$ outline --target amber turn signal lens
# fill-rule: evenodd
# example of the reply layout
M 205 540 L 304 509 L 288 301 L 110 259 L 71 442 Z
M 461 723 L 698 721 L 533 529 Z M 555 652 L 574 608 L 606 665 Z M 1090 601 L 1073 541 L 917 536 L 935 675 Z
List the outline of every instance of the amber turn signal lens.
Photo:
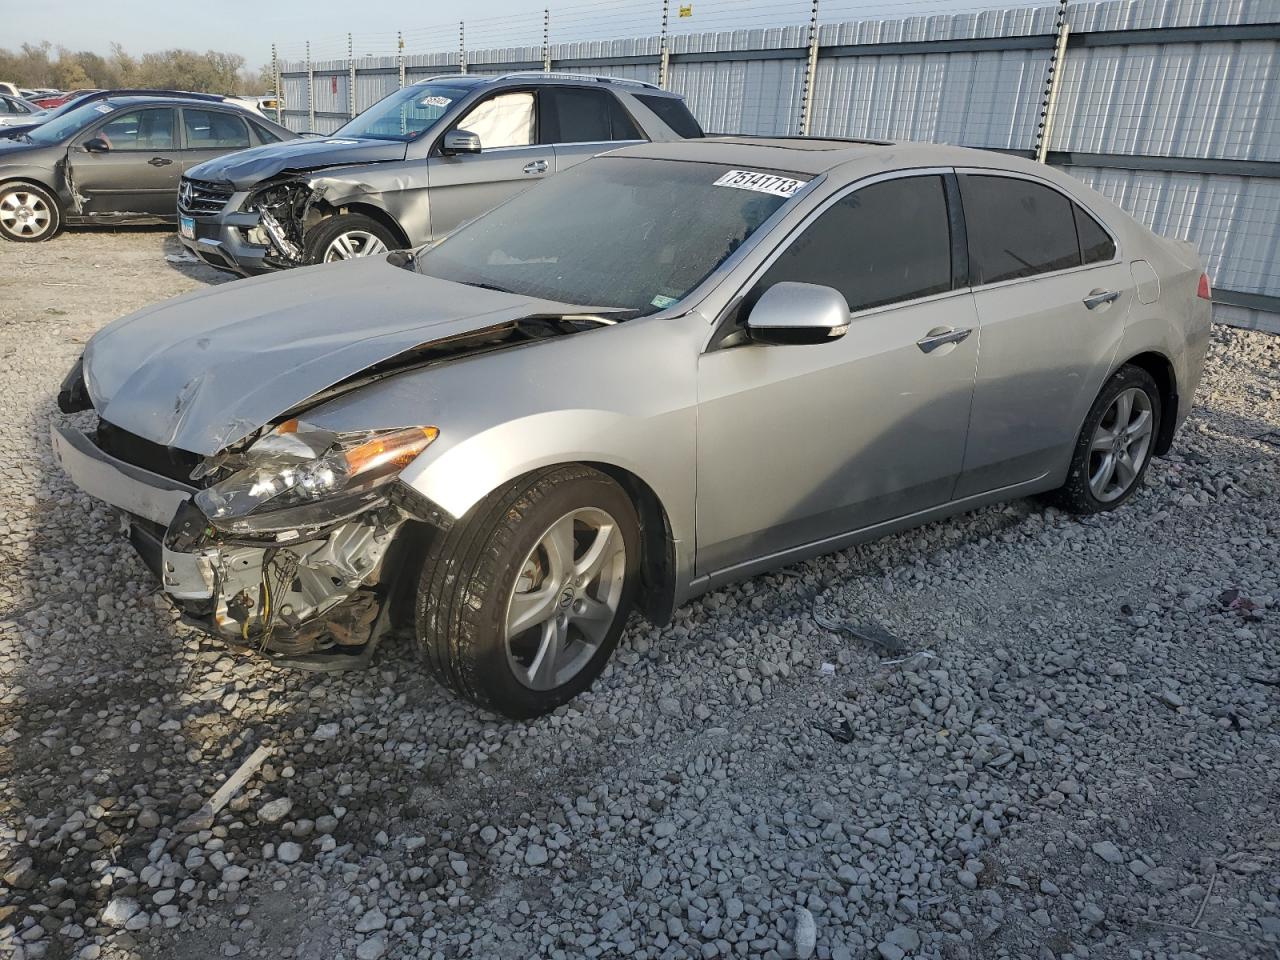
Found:
M 435 426 L 409 428 L 378 436 L 346 451 L 345 456 L 350 475 L 354 476 L 384 467 L 403 469 L 438 437 L 439 431 Z

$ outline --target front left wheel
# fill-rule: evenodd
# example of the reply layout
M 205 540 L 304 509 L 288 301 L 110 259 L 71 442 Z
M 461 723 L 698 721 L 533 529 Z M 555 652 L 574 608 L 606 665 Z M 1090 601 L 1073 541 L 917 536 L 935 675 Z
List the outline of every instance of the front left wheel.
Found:
M 0 187 L 0 238 L 18 242 L 38 242 L 51 239 L 61 227 L 61 213 L 56 200 L 50 193 L 32 184 L 16 183 Z
M 434 676 L 457 694 L 516 720 L 548 713 L 585 690 L 602 671 L 618 641 L 634 601 L 639 576 L 640 536 L 635 507 L 619 485 L 595 469 L 577 465 L 541 470 L 498 489 L 430 545 L 424 563 L 415 607 L 418 648 Z
M 304 261 L 308 264 L 326 263 L 379 255 L 402 246 L 391 230 L 376 220 L 363 214 L 349 213 L 328 217 L 309 231 L 304 240 Z

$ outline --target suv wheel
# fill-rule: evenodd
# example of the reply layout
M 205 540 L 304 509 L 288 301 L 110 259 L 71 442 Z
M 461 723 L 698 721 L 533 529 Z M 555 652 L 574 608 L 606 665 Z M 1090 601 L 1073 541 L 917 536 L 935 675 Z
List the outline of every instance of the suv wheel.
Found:
M 30 184 L 18 183 L 0 187 L 0 235 L 5 239 L 20 242 L 36 242 L 51 239 L 58 231 L 61 225 L 60 210 L 54 197 L 43 189 Z
M 418 648 L 436 678 L 460 695 L 516 720 L 548 713 L 586 689 L 602 671 L 618 641 L 634 599 L 639 574 L 640 540 L 636 512 L 626 493 L 607 476 L 589 467 L 571 466 L 541 470 L 502 487 L 431 544 L 423 565 L 416 604 Z
M 304 261 L 308 264 L 325 263 L 383 254 L 400 246 L 399 241 L 387 227 L 375 220 L 362 214 L 341 214 L 324 220 L 307 234 L 304 243 Z
M 1113 509 L 1128 499 L 1140 486 L 1150 462 L 1162 415 L 1160 393 L 1152 377 L 1140 367 L 1126 365 L 1114 374 L 1104 386 L 1085 420 L 1075 448 L 1066 484 L 1052 496 L 1058 505 L 1073 512 L 1087 514 Z

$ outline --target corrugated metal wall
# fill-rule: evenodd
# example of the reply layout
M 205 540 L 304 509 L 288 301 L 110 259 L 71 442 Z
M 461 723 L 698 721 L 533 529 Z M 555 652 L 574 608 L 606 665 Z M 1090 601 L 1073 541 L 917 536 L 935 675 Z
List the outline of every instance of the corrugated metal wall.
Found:
M 1280 169 L 1267 166 L 1280 162 L 1280 32 L 1255 32 L 1240 40 L 1178 29 L 1280 23 L 1280 0 L 1106 0 L 1070 4 L 1071 45 L 1059 77 L 1050 158 L 1160 232 L 1194 240 L 1213 272 L 1216 287 L 1245 295 L 1246 307 L 1280 294 Z M 920 140 L 1026 152 L 1035 145 L 1058 8 L 1050 5 L 965 13 L 820 24 L 818 62 L 810 98 L 810 134 Z M 798 133 L 805 82 L 807 26 L 797 25 L 670 35 L 668 88 L 683 95 L 707 131 L 769 135 Z M 551 44 L 554 69 L 658 82 L 659 35 Z M 347 62 L 314 61 L 314 124 L 308 106 L 305 61 L 282 64 L 286 122 L 296 129 L 336 130 L 349 114 Z M 398 60 L 394 56 L 360 58 L 356 65 L 356 108 L 361 111 L 399 86 Z M 468 72 L 487 76 L 542 65 L 540 45 L 467 50 Z M 404 57 L 406 81 L 458 70 L 457 48 Z M 1153 157 L 1208 163 L 1211 169 L 1186 171 L 1186 162 L 1161 171 Z M 1244 170 L 1217 161 L 1249 161 Z M 1125 169 L 1125 157 L 1141 160 Z

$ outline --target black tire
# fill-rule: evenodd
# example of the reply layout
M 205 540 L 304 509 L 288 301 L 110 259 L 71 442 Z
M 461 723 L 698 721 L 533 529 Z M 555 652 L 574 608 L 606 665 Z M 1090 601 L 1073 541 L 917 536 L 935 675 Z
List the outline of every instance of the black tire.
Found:
M 621 487 L 603 473 L 585 466 L 573 465 L 539 470 L 503 486 L 482 501 L 448 531 L 433 538 L 423 562 L 415 605 L 417 648 L 434 677 L 457 694 L 481 706 L 519 721 L 550 712 L 588 688 L 605 666 L 618 641 L 634 602 L 639 579 L 640 533 L 635 507 Z M 559 686 L 538 691 L 519 680 L 508 655 L 506 635 L 508 606 L 525 561 L 552 525 L 574 511 L 594 509 L 605 511 L 615 522 L 625 548 L 625 574 L 615 612 L 602 640 L 578 672 Z
M 1128 500 L 1142 485 L 1159 435 L 1162 412 L 1160 391 L 1151 375 L 1139 367 L 1127 365 L 1116 372 L 1104 385 L 1083 424 L 1074 449 L 1066 482 L 1060 489 L 1049 495 L 1050 502 L 1063 509 L 1078 514 L 1091 514 L 1114 509 Z M 1146 396 L 1151 414 L 1149 439 L 1133 477 L 1126 488 L 1112 499 L 1100 500 L 1090 482 L 1098 454 L 1091 448 L 1096 432 L 1118 397 L 1131 389 L 1141 390 Z
M 326 218 L 305 235 L 303 247 L 303 259 L 305 264 L 314 264 L 325 262 L 325 255 L 336 239 L 347 234 L 361 234 L 375 237 L 388 251 L 400 248 L 402 243 L 395 233 L 382 223 L 366 215 L 357 213 L 347 213 Z
M 49 191 L 37 185 L 26 182 L 11 182 L 0 186 L 0 238 L 15 242 L 42 242 L 52 239 L 62 228 L 62 212 L 55 196 Z M 25 195 L 36 198 L 40 206 L 39 211 L 47 213 L 47 219 L 40 229 L 31 233 L 31 226 L 6 222 L 4 215 L 5 204 Z M 23 203 L 21 208 L 25 211 L 33 209 L 29 204 Z

